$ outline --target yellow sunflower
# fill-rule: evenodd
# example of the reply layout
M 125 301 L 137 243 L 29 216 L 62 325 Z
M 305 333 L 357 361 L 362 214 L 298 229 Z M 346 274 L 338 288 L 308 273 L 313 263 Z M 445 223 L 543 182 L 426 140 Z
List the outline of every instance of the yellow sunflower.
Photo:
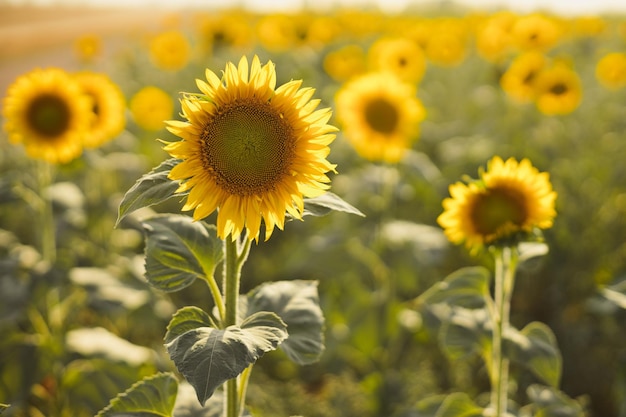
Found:
M 175 30 L 170 30 L 159 34 L 150 41 L 149 50 L 151 60 L 157 68 L 170 71 L 176 71 L 185 67 L 189 61 L 191 53 L 191 47 L 189 42 L 185 35 L 179 31 Z
M 91 100 L 82 90 L 81 86 L 66 72 L 57 68 L 34 70 L 19 77 L 8 89 L 4 104 L 3 116 L 5 120 L 4 127 L 11 142 L 16 144 L 21 143 L 30 157 L 47 161 L 51 163 L 66 163 L 82 154 L 84 136 L 90 127 L 94 117 Z
M 528 15 L 519 17 L 512 28 L 511 33 L 515 43 L 520 50 L 534 50 L 547 51 L 556 45 L 560 40 L 562 36 L 562 28 L 556 19 L 540 13 L 535 13 Z
M 323 63 L 324 69 L 329 76 L 335 80 L 342 82 L 364 72 L 366 68 L 366 56 L 365 52 L 361 46 L 354 44 L 349 44 L 336 50 L 330 51 L 325 57 Z
M 473 253 L 488 245 L 514 241 L 516 237 L 530 233 L 535 229 L 545 229 L 550 228 L 556 215 L 555 202 L 557 195 L 553 190 L 547 173 L 538 171 L 527 158 L 519 162 L 512 157 L 505 161 L 497 156 L 488 161 L 487 171 L 479 170 L 480 179 L 467 183 L 458 182 L 448 187 L 451 197 L 443 200 L 444 212 L 438 217 L 437 221 L 450 241 L 456 244 L 464 243 Z
M 535 51 L 529 51 L 516 57 L 503 75 L 500 81 L 500 85 L 507 95 L 517 102 L 524 103 L 534 100 L 535 96 L 535 84 L 537 77 L 546 64 L 546 58 L 542 53 Z
M 76 39 L 74 43 L 74 49 L 77 56 L 81 61 L 87 63 L 92 62 L 96 58 L 101 55 L 102 49 L 102 41 L 100 37 L 96 35 L 90 34 L 86 34 Z
M 82 87 L 83 91 L 92 98 L 94 117 L 89 133 L 85 136 L 84 145 L 89 148 L 95 148 L 112 139 L 122 132 L 125 126 L 125 110 L 126 108 L 125 99 L 121 90 L 109 77 L 104 74 L 86 71 L 75 74 L 74 77 Z
M 511 53 L 513 42 L 511 34 L 512 27 L 517 17 L 514 13 L 507 11 L 502 11 L 493 14 L 480 23 L 476 30 L 476 47 L 479 54 L 485 59 L 492 62 L 497 62 L 504 58 Z
M 543 114 L 550 115 L 561 115 L 570 113 L 578 107 L 582 98 L 582 87 L 580 79 L 574 70 L 566 64 L 562 62 L 558 62 L 549 68 L 543 70 L 538 76 L 535 84 L 536 88 L 536 106 Z
M 327 123 L 331 116 L 330 109 L 317 109 L 320 99 L 311 100 L 315 89 L 301 88 L 302 80 L 291 81 L 277 88 L 275 68 L 271 61 L 262 66 L 258 57 L 254 57 L 250 66 L 244 55 L 237 65 L 229 62 L 220 80 L 210 69 L 206 71 L 207 82 L 196 80 L 202 94 L 186 94 L 181 102 L 183 115 L 187 121 L 168 121 L 168 130 L 183 140 L 167 143 L 164 149 L 173 157 L 183 160 L 168 174 L 171 179 L 181 181 L 178 192 L 189 192 L 183 210 L 194 210 L 193 217 L 198 220 L 206 217 L 218 209 L 217 226 L 219 238 L 237 238 L 246 228 L 248 240 L 259 239 L 261 222 L 265 222 L 265 240 L 269 239 L 275 227 L 283 230 L 286 212 L 296 218 L 301 218 L 303 210 L 303 197 L 321 196 L 329 187 L 327 173 L 336 167 L 326 160 L 337 129 Z
M 153 86 L 144 87 L 131 97 L 129 106 L 132 117 L 136 124 L 143 129 L 151 131 L 159 130 L 165 127 L 165 120 L 171 119 L 174 111 L 174 104 L 172 99 L 169 94 L 157 87 Z
M 422 78 L 426 70 L 426 57 L 421 48 L 417 43 L 407 38 L 382 38 L 373 43 L 368 52 L 368 57 L 371 70 L 376 71 L 390 71 L 402 80 L 407 82 L 418 83 Z
M 425 111 L 421 102 L 416 96 L 416 86 L 401 81 L 394 74 L 381 72 L 365 74 L 354 79 L 343 85 L 336 95 L 336 104 L 337 118 L 343 128 L 343 134 L 361 156 L 372 161 L 384 161 L 392 163 L 400 161 L 406 151 L 419 134 L 419 123 L 425 118 Z
M 626 53 L 615 52 L 604 55 L 597 63 L 595 73 L 596 77 L 601 84 L 607 88 L 612 89 L 618 89 L 626 86 Z

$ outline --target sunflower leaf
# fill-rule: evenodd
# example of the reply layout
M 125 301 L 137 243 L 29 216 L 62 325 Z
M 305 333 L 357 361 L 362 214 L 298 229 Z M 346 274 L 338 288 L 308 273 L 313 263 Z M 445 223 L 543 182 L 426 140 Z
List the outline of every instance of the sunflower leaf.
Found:
M 533 384 L 528 387 L 527 394 L 532 404 L 524 408 L 530 408 L 528 415 L 547 417 L 584 417 L 586 414 L 580 402 L 571 398 L 564 393 L 553 387 L 548 387 L 537 384 Z
M 117 227 L 123 218 L 132 212 L 138 209 L 151 206 L 160 203 L 178 195 L 175 192 L 179 186 L 179 182 L 168 179 L 169 171 L 181 161 L 178 159 L 172 158 L 165 161 L 140 178 L 136 182 L 125 194 L 118 208 L 118 217 L 116 221 L 115 227 Z
M 247 316 L 262 311 L 269 311 L 275 313 L 287 324 L 288 338 L 279 346 L 291 360 L 301 365 L 310 364 L 316 362 L 324 351 L 324 319 L 322 311 L 319 305 L 318 288 L 318 283 L 314 281 L 296 280 L 292 281 L 281 281 L 265 283 L 256 288 L 248 293 Z
M 215 226 L 200 222 L 194 222 L 190 217 L 182 215 L 159 215 L 142 222 L 146 236 L 146 246 L 145 250 L 146 260 L 146 277 L 150 284 L 163 291 L 172 292 L 180 290 L 192 284 L 196 278 L 212 279 L 216 266 L 223 260 L 223 252 L 222 241 L 218 238 Z
M 304 210 L 303 215 L 324 216 L 328 214 L 332 211 L 340 211 L 365 217 L 365 215 L 359 210 L 345 201 L 335 194 L 331 192 L 327 192 L 317 197 L 304 199 Z
M 444 302 L 450 305 L 455 305 L 467 308 L 483 308 L 486 304 L 486 300 L 489 296 L 489 288 L 490 274 L 489 270 L 483 267 L 464 267 L 448 275 L 444 280 L 437 283 L 431 287 L 416 299 L 416 303 L 418 306 L 435 304 Z
M 177 394 L 178 386 L 178 382 L 172 373 L 160 373 L 152 376 L 147 377 L 131 386 L 127 391 L 118 395 L 110 401 L 108 405 L 97 414 L 96 417 L 120 417 L 133 415 L 139 417 L 171 417 Z
M 177 322 L 168 327 L 169 331 L 165 346 L 170 356 L 179 371 L 194 388 L 200 404 L 204 405 L 218 387 L 228 380 L 236 377 L 265 353 L 274 349 L 288 337 L 285 323 L 275 314 L 270 312 L 257 312 L 243 321 L 240 326 L 230 326 L 225 329 L 217 329 L 201 325 L 194 312 L 186 311 L 182 315 L 187 315 L 190 322 L 185 324 L 185 317 L 178 316 L 172 320 Z M 173 328 L 181 329 L 188 328 L 181 333 L 170 333 Z

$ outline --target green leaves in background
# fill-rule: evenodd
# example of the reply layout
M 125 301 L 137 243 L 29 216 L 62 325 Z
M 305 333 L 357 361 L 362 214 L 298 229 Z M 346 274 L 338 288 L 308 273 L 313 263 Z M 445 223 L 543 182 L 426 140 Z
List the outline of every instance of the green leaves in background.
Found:
M 365 217 L 365 215 L 359 210 L 348 203 L 332 192 L 327 192 L 317 197 L 304 199 L 304 210 L 303 215 L 324 216 L 333 211 L 340 211 Z
M 172 417 L 172 412 L 176 398 L 178 386 L 178 382 L 174 376 L 170 373 L 160 373 L 153 376 L 148 377 L 134 384 L 126 391 L 120 394 L 110 401 L 109 405 L 99 412 L 95 417 L 120 417 L 133 415 L 139 417 Z
M 212 279 L 216 266 L 223 260 L 223 250 L 222 241 L 217 237 L 216 228 L 203 222 L 194 222 L 190 217 L 182 215 L 161 215 L 142 222 L 146 235 L 146 276 L 151 285 L 161 290 L 169 292 L 178 291 L 192 284 L 196 278 Z
M 196 391 L 197 397 L 201 404 L 204 404 L 218 387 L 228 380 L 236 377 L 265 353 L 275 349 L 288 336 L 285 323 L 275 314 L 270 312 L 258 312 L 248 317 L 238 326 L 230 326 L 222 330 L 209 327 L 206 313 L 198 312 L 198 308 L 188 307 L 178 311 L 171 321 L 166 335 L 165 346 L 176 367 Z
M 175 196 L 175 192 L 179 185 L 178 181 L 173 181 L 168 178 L 170 170 L 180 162 L 178 159 L 172 158 L 163 162 L 148 173 L 142 176 L 125 194 L 118 208 L 118 217 L 116 222 L 116 226 L 130 213 L 138 209 L 151 206 L 167 200 Z
M 7 404 L 4 404 L 0 403 L 0 414 L 1 414 L 7 409 L 11 406 Z
M 247 316 L 261 311 L 269 311 L 275 313 L 287 324 L 288 338 L 282 343 L 280 347 L 290 359 L 300 365 L 315 363 L 324 351 L 324 319 L 322 311 L 319 305 L 318 283 L 314 281 L 293 280 L 295 281 L 281 281 L 266 283 L 261 285 L 248 293 L 248 299 Z
M 484 410 L 476 404 L 466 393 L 458 392 L 447 395 L 440 395 L 429 397 L 418 402 L 415 407 L 414 412 L 411 416 L 420 417 L 483 417 Z
M 417 305 L 444 303 L 451 305 L 455 305 L 467 308 L 480 308 L 485 306 L 487 297 L 489 297 L 489 289 L 490 271 L 482 267 L 466 267 L 458 270 L 449 275 L 442 281 L 435 284 L 416 299 Z
M 520 417 L 584 417 L 586 414 L 580 403 L 555 388 L 534 384 L 527 389 L 527 394 L 532 403 L 520 410 Z

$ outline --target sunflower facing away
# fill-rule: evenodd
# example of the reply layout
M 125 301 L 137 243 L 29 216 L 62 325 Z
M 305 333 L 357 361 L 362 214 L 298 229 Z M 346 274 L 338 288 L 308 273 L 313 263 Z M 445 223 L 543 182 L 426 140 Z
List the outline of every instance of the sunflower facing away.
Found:
M 26 152 L 30 157 L 47 161 L 51 163 L 66 163 L 82 154 L 84 138 L 94 118 L 92 101 L 83 91 L 78 83 L 65 71 L 55 68 L 34 70 L 19 77 L 9 88 L 4 103 L 4 109 L 5 129 L 11 142 L 24 145 Z
M 513 238 L 521 234 L 531 233 L 535 229 L 546 229 L 551 227 L 556 214 L 555 207 L 556 194 L 553 190 L 547 173 L 538 171 L 527 158 L 519 162 L 512 157 L 505 161 L 497 156 L 488 161 L 487 171 L 479 170 L 480 179 L 466 184 L 458 182 L 448 187 L 451 197 L 443 200 L 444 212 L 436 219 L 451 242 L 458 244 L 464 243 L 471 251 L 476 252 L 486 245 L 490 245 Z
M 301 88 L 302 80 L 291 81 L 277 88 L 275 68 L 271 61 L 262 66 L 258 57 L 254 57 L 250 66 L 244 55 L 237 66 L 228 63 L 221 79 L 210 70 L 206 71 L 207 82 L 196 80 L 201 94 L 186 94 L 181 101 L 182 114 L 188 121 L 168 121 L 168 130 L 183 140 L 167 143 L 164 149 L 173 157 L 183 160 L 170 171 L 169 179 L 181 181 L 177 192 L 189 192 L 183 210 L 194 210 L 193 217 L 198 220 L 206 217 L 218 209 L 217 228 L 219 237 L 236 239 L 246 228 L 248 239 L 258 241 L 262 220 L 265 225 L 265 240 L 269 239 L 275 227 L 283 230 L 286 214 L 301 219 L 303 210 L 303 197 L 321 196 L 329 187 L 327 173 L 336 167 L 325 159 L 330 150 L 328 145 L 334 140 L 336 128 L 327 124 L 331 116 L 330 109 L 316 109 L 320 100 L 312 99 L 314 88 Z
M 362 75 L 346 83 L 338 92 L 336 98 L 337 118 L 343 127 L 344 135 L 360 155 L 368 160 L 395 163 L 401 160 L 405 152 L 419 133 L 419 123 L 425 118 L 425 110 L 421 102 L 416 96 L 415 86 L 401 81 L 397 76 L 387 72 L 381 72 Z

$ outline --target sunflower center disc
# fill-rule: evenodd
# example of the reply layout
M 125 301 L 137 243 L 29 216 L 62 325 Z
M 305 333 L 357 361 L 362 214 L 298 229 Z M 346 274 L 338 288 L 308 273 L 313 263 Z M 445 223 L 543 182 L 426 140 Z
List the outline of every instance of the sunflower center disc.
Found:
M 496 233 L 500 227 L 511 224 L 518 226 L 522 225 L 526 219 L 527 215 L 524 199 L 521 195 L 513 190 L 502 188 L 496 188 L 480 196 L 475 203 L 471 215 L 472 220 L 478 232 L 485 235 Z
M 295 146 L 291 126 L 280 116 L 282 115 L 267 102 L 246 100 L 232 103 L 221 109 L 208 124 L 203 131 L 202 160 L 206 167 L 215 174 L 217 183 L 235 195 L 249 195 L 258 194 L 273 189 L 276 184 L 288 170 Z
M 66 103 L 59 98 L 53 95 L 43 95 L 36 98 L 30 105 L 26 113 L 28 124 L 32 129 L 42 136 L 53 137 L 57 136 L 66 131 L 70 123 L 70 111 Z
M 385 134 L 390 134 L 395 130 L 398 123 L 399 115 L 395 105 L 383 99 L 377 99 L 367 103 L 365 110 L 365 118 L 370 127 L 377 132 Z

